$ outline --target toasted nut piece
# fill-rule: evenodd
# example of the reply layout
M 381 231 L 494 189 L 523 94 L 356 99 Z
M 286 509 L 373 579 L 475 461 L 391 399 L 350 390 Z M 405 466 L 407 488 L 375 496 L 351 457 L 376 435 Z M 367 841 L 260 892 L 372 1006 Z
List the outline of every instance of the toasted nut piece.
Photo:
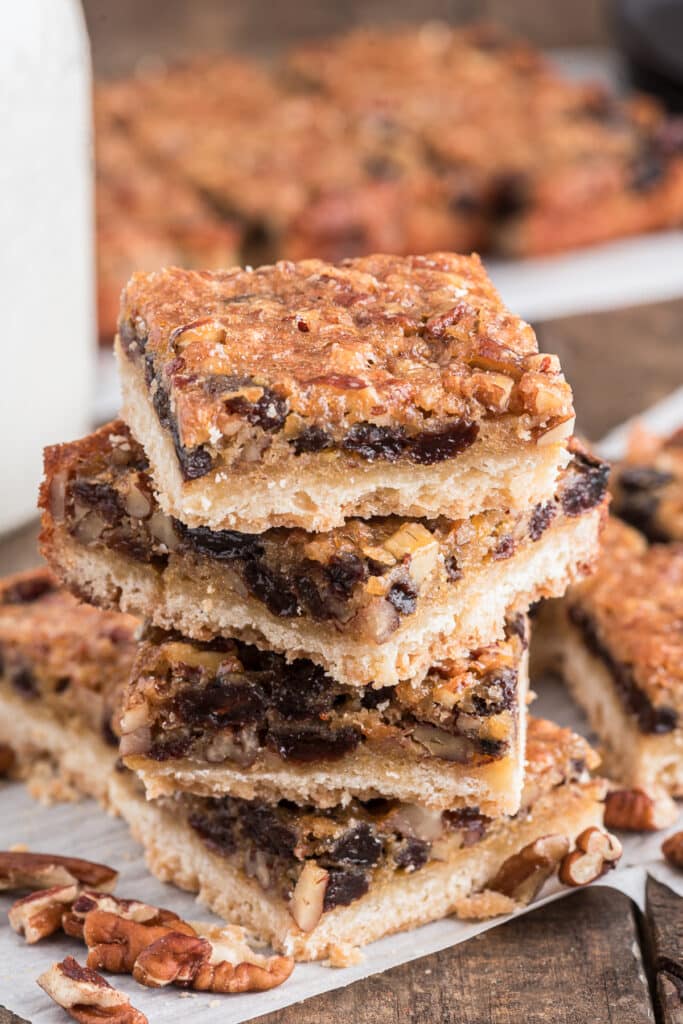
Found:
M 23 851 L 0 851 L 0 891 L 28 889 L 34 890 L 79 883 L 94 887 L 107 892 L 114 888 L 119 873 L 104 865 L 77 858 Z
M 220 928 L 198 925 L 209 937 L 191 936 L 173 932 L 159 939 L 142 951 L 134 966 L 133 975 L 138 982 L 153 987 L 162 987 L 172 983 L 189 987 L 196 991 L 208 991 L 214 993 L 233 993 L 265 990 L 278 986 L 292 973 L 293 962 L 292 958 L 277 956 L 267 958 L 253 951 L 246 943 L 243 930 L 239 928 Z
M 553 426 L 538 435 L 536 443 L 538 447 L 546 447 L 557 444 L 565 440 L 571 436 L 573 432 L 575 423 L 575 418 L 572 415 L 561 420 Z
M 554 872 L 569 850 L 569 840 L 565 835 L 551 834 L 536 839 L 515 854 L 511 855 L 501 866 L 495 877 L 488 885 L 488 889 L 502 894 L 519 902 L 528 903 L 537 895 L 545 882 Z
M 614 790 L 608 794 L 605 803 L 604 823 L 607 828 L 635 831 L 656 831 L 670 826 L 676 820 L 678 813 L 676 806 L 670 798 L 664 795 L 654 798 L 640 788 Z
M 4 777 L 8 775 L 14 766 L 15 762 L 15 754 L 11 747 L 5 743 L 0 743 L 0 777 Z
M 178 932 L 194 936 L 195 932 L 191 926 L 179 919 L 172 922 L 172 926 L 148 924 L 134 921 L 104 910 L 95 909 L 86 914 L 83 929 L 83 937 L 88 947 L 87 967 L 105 970 L 112 973 L 131 973 L 136 960 L 142 950 L 158 939 L 172 932 Z
M 328 872 L 319 866 L 316 861 L 306 861 L 299 877 L 289 905 L 290 912 L 296 924 L 305 932 L 311 931 L 317 924 L 323 912 L 324 898 L 329 878 Z
M 147 1017 L 131 1005 L 128 996 L 114 988 L 98 973 L 77 963 L 70 955 L 61 962 L 54 964 L 38 978 L 37 982 L 46 993 L 75 1020 L 83 1024 L 99 1024 L 104 1021 L 110 1024 L 148 1024 Z
M 68 935 L 83 939 L 84 922 L 87 915 L 96 910 L 102 910 L 122 918 L 149 925 L 171 925 L 180 919 L 178 915 L 172 911 L 147 904 L 139 901 L 121 899 L 107 893 L 87 890 L 79 895 L 68 913 L 64 915 L 62 922 L 63 929 Z
M 587 829 L 577 837 L 575 850 L 565 856 L 560 867 L 559 877 L 563 884 L 571 886 L 582 886 L 594 881 L 615 866 L 622 854 L 622 847 L 618 838 L 594 826 Z
M 662 844 L 662 852 L 665 858 L 670 865 L 678 869 L 683 870 L 683 831 L 678 831 L 667 838 Z
M 34 892 L 16 901 L 8 911 L 9 922 L 14 931 L 24 936 L 28 945 L 37 942 L 60 929 L 65 909 L 71 906 L 78 896 L 78 888 L 75 884 Z

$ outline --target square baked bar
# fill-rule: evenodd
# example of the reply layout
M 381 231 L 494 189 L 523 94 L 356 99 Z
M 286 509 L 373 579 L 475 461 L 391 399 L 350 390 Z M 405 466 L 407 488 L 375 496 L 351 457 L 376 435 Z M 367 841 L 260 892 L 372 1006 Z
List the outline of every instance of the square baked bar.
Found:
M 611 509 L 616 515 L 636 528 L 652 542 L 683 541 L 683 430 L 679 429 L 666 438 L 660 438 L 638 427 L 631 435 L 624 460 L 615 467 L 611 476 L 610 486 L 613 496 Z
M 201 795 L 228 795 L 268 801 L 286 800 L 323 807 L 346 804 L 353 798 L 389 797 L 441 809 L 476 806 L 486 815 L 517 812 L 522 791 L 528 677 L 526 616 L 518 615 L 508 622 L 505 640 L 433 669 L 418 687 L 406 682 L 394 688 L 343 686 L 310 661 L 287 662 L 284 657 L 229 639 L 201 645 L 162 635 L 150 635 L 141 645 L 121 709 L 121 752 L 125 764 L 143 780 L 149 798 L 186 791 Z
M 604 546 L 595 575 L 570 589 L 565 599 L 544 608 L 539 629 L 540 654 L 546 662 L 554 659 L 569 688 L 585 712 L 604 749 L 605 773 L 627 786 L 642 789 L 649 794 L 683 796 L 683 544 L 648 546 L 641 534 L 614 518 L 606 528 Z
M 145 850 L 148 866 L 159 878 L 199 894 L 201 900 L 222 917 L 248 927 L 275 948 L 303 961 L 328 957 L 341 964 L 350 948 L 454 913 L 467 918 L 489 917 L 511 911 L 550 875 L 581 833 L 602 824 L 605 783 L 587 774 L 598 758 L 583 739 L 549 722 L 531 720 L 527 745 L 527 772 L 522 806 L 516 816 L 489 818 L 473 809 L 440 812 L 383 799 L 324 810 L 285 803 L 273 805 L 227 797 L 215 799 L 187 796 L 144 802 L 121 774 L 112 780 L 111 800 Z
M 118 728 L 119 702 L 135 658 L 137 621 L 130 616 L 85 606 L 65 590 L 45 567 L 0 580 L 0 741 L 13 749 L 20 773 L 30 776 L 46 751 L 59 762 L 60 775 L 65 786 L 75 785 L 78 790 L 105 800 L 110 775 L 118 756 L 119 732 Z
M 309 658 L 343 684 L 384 686 L 423 676 L 436 663 L 501 639 L 506 612 L 544 596 L 557 596 L 593 562 L 605 513 L 607 467 L 571 443 L 570 464 L 562 471 L 556 494 L 523 511 L 489 512 L 455 521 L 378 517 L 365 521 L 354 519 L 323 535 L 282 528 L 251 534 L 188 527 L 159 508 L 144 450 L 119 421 L 80 441 L 48 449 L 41 501 L 44 509 L 42 544 L 47 559 L 65 582 L 95 604 L 121 609 L 195 640 L 231 635 L 289 656 Z
M 117 350 L 123 387 L 123 418 L 145 450 L 163 510 L 191 527 L 261 532 L 278 525 L 320 531 L 339 526 L 350 516 L 398 515 L 455 518 L 490 509 L 532 507 L 552 494 L 559 469 L 568 461 L 567 444 L 574 422 L 572 396 L 556 357 L 539 353 L 533 330 L 505 308 L 477 258 L 444 253 L 414 257 L 373 256 L 330 265 L 317 260 L 214 272 L 171 269 L 133 276 L 123 293 Z

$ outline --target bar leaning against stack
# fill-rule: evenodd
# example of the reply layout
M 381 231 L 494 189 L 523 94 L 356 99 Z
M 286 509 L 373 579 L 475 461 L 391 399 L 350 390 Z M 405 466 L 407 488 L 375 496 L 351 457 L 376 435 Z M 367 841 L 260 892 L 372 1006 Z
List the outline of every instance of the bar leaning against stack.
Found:
M 475 257 L 436 254 L 418 257 L 367 257 L 333 265 L 314 260 L 243 270 L 193 272 L 174 269 L 134 276 L 124 291 L 117 349 L 124 394 L 123 419 L 80 441 L 47 450 L 42 550 L 69 588 L 101 607 L 134 614 L 147 621 L 120 715 L 121 755 L 145 786 L 151 803 L 141 803 L 125 776 L 114 779 L 112 798 L 147 850 L 151 867 L 301 959 L 320 958 L 454 911 L 482 916 L 512 905 L 513 886 L 489 892 L 508 859 L 549 833 L 565 837 L 543 861 L 549 874 L 581 831 L 602 821 L 601 784 L 585 781 L 588 752 L 562 757 L 577 741 L 550 725 L 534 725 L 526 743 L 528 604 L 561 593 L 591 569 L 606 508 L 606 468 L 573 441 L 572 396 L 555 356 L 540 354 L 531 328 L 506 310 Z

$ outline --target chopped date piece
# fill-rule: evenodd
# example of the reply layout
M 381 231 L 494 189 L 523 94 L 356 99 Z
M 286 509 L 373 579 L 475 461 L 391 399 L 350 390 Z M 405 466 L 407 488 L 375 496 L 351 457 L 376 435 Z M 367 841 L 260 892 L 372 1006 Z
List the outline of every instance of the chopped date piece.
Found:
M 569 485 L 562 493 L 562 506 L 565 513 L 570 516 L 577 516 L 597 506 L 603 499 L 606 491 L 610 468 L 608 464 L 603 463 L 584 453 L 575 453 L 575 458 L 580 471 L 577 480 Z
M 342 448 L 355 453 L 369 461 L 374 461 L 380 458 L 390 462 L 396 461 L 404 452 L 407 444 L 405 433 L 402 428 L 392 428 L 365 422 L 355 424 L 346 435 L 342 442 Z
M 173 524 L 183 540 L 198 551 L 209 555 L 220 560 L 230 561 L 238 559 L 251 559 L 260 557 L 264 552 L 263 544 L 259 542 L 257 535 L 247 534 L 229 530 L 211 530 L 205 527 L 189 528 L 174 518 Z
M 238 811 L 240 820 L 247 834 L 261 847 L 275 854 L 291 854 L 297 845 L 297 835 L 294 829 L 289 827 L 276 812 L 274 808 L 261 805 L 253 805 L 246 801 L 238 801 Z
M 400 581 L 392 585 L 387 594 L 387 599 L 400 614 L 405 615 L 413 614 L 416 609 L 418 594 L 415 588 L 409 583 Z
M 333 439 L 322 428 L 315 426 L 311 426 L 306 428 L 297 436 L 290 441 L 296 455 L 300 455 L 306 453 L 314 453 L 331 448 L 334 443 Z
M 437 431 L 427 432 L 410 439 L 408 453 L 411 460 L 422 465 L 431 465 L 451 458 L 455 455 L 460 453 L 472 445 L 478 436 L 479 428 L 478 424 L 461 421 L 457 421 L 443 427 Z
M 364 871 L 354 868 L 346 868 L 340 869 L 332 868 L 328 870 L 329 877 L 323 904 L 323 911 L 327 912 L 338 906 L 346 906 L 367 893 L 369 889 L 369 878 Z
M 361 823 L 342 836 L 334 845 L 329 853 L 329 858 L 334 864 L 345 863 L 368 867 L 374 866 L 378 861 L 381 855 L 383 846 L 381 839 L 377 836 L 373 827 L 367 823 Z
M 261 397 L 254 403 L 248 402 L 242 395 L 226 401 L 226 407 L 230 412 L 240 415 L 252 425 L 258 427 L 266 432 L 273 433 L 282 429 L 287 415 L 288 408 L 286 399 L 271 389 L 265 388 Z
M 307 763 L 322 760 L 333 760 L 341 758 L 360 744 L 362 740 L 362 733 L 351 725 L 336 730 L 319 727 L 306 728 L 302 727 L 289 729 L 281 728 L 270 730 L 267 741 L 283 760 Z
M 642 145 L 639 152 L 631 164 L 630 171 L 630 188 L 637 192 L 646 192 L 656 187 L 662 180 L 666 173 L 666 161 L 660 148 L 651 140 Z
M 529 526 L 529 535 L 532 541 L 537 541 L 549 526 L 556 514 L 556 508 L 552 502 L 536 504 L 531 516 Z
M 271 613 L 279 617 L 288 618 L 296 616 L 299 610 L 299 604 L 296 596 L 290 588 L 284 575 L 256 561 L 248 561 L 245 566 L 244 573 L 245 582 L 253 596 L 263 602 Z
M 208 847 L 223 855 L 233 853 L 237 847 L 234 826 L 234 818 L 221 814 L 219 810 L 213 810 L 208 815 L 192 814 L 188 819 L 191 826 L 200 836 Z
M 402 840 L 396 847 L 394 851 L 394 860 L 397 867 L 410 871 L 418 870 L 428 862 L 431 850 L 431 843 L 421 839 L 413 837 L 409 837 Z
M 345 597 L 349 596 L 357 584 L 366 579 L 368 574 L 366 565 L 358 556 L 350 552 L 345 552 L 333 557 L 325 568 L 325 574 L 328 578 L 333 589 Z

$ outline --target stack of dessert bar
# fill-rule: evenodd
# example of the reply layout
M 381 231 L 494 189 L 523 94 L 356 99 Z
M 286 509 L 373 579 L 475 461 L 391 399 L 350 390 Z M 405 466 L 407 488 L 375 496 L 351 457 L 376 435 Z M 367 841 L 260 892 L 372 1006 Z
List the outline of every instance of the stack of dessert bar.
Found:
M 593 564 L 606 505 L 606 468 L 572 441 L 573 398 L 555 357 L 539 353 L 532 329 L 505 309 L 476 257 L 437 254 L 418 257 L 371 256 L 329 265 L 317 260 L 214 272 L 172 269 L 134 276 L 124 291 L 117 347 L 123 390 L 123 420 L 45 454 L 43 552 L 66 586 L 100 608 L 132 614 L 145 622 L 115 731 L 128 773 L 113 773 L 108 797 L 143 843 L 154 872 L 200 894 L 214 909 L 302 959 L 342 956 L 340 950 L 449 913 L 491 914 L 514 905 L 520 875 L 508 863 L 541 838 L 554 837 L 549 848 L 524 854 L 525 877 L 544 878 L 585 828 L 601 823 L 603 785 L 585 777 L 594 757 L 582 740 L 546 722 L 526 728 L 528 604 L 561 593 Z

